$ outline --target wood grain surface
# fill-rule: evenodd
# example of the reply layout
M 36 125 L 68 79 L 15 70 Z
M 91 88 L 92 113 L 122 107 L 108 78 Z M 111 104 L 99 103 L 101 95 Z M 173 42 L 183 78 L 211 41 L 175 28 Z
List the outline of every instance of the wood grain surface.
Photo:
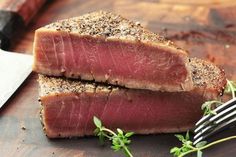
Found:
M 228 78 L 236 80 L 236 0 L 174 0 L 108 0 L 104 1 L 96 0 L 55 0 L 49 2 L 42 8 L 40 12 L 23 32 L 18 34 L 11 48 L 12 51 L 31 54 L 34 34 L 34 30 L 44 25 L 57 20 L 80 15 L 89 12 L 99 10 L 104 10 L 113 11 L 135 21 L 140 21 L 144 26 L 153 31 L 159 33 L 172 40 L 185 49 L 187 49 L 192 57 L 198 57 L 212 62 L 225 69 Z M 60 139 L 50 140 L 46 138 L 42 130 L 39 118 L 40 105 L 38 103 L 38 93 L 37 74 L 32 73 L 27 79 L 21 87 L 5 105 L 0 111 L 0 157 L 92 157 L 121 157 L 122 154 L 113 153 L 108 144 L 105 146 L 100 146 L 97 138 L 93 137 L 80 138 L 76 139 Z M 162 135 L 133 136 L 131 148 L 135 157 L 167 157 L 172 156 L 168 153 L 170 148 L 179 144 L 173 134 L 160 134 Z M 204 152 L 205 157 L 236 157 L 236 140 L 218 145 Z M 219 134 L 211 139 L 212 140 L 231 135 L 236 134 L 236 129 L 232 129 Z

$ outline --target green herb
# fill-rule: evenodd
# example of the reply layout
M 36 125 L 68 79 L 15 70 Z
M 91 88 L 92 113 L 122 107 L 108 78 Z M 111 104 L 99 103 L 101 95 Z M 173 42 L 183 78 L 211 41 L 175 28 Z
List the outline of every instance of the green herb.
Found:
M 191 153 L 197 152 L 197 157 L 202 157 L 203 153 L 202 150 L 206 149 L 212 146 L 229 140 L 236 139 L 236 136 L 232 136 L 221 139 L 208 144 L 207 143 L 206 141 L 202 141 L 198 143 L 195 145 L 192 144 L 194 143 L 190 140 L 189 136 L 189 132 L 187 132 L 185 137 L 182 135 L 174 135 L 182 142 L 182 146 L 180 147 L 173 147 L 170 151 L 170 153 L 177 157 L 183 157 Z M 211 100 L 213 101 L 208 101 L 203 104 L 202 107 L 201 107 L 204 112 L 204 115 L 215 114 L 213 115 L 218 114 L 213 110 L 213 106 L 211 105 L 215 105 L 217 106 L 223 104 L 223 102 L 216 100 Z M 227 80 L 227 84 L 224 93 L 227 94 L 231 94 L 233 99 L 234 97 L 235 99 L 236 86 L 236 82 Z
M 236 86 L 236 82 L 228 80 L 227 79 L 227 83 L 224 93 L 229 94 L 231 93 L 233 99 L 234 97 L 235 99 Z
M 96 133 L 94 134 L 98 136 L 101 143 L 104 144 L 104 142 L 105 138 L 106 138 L 111 141 L 112 141 L 112 145 L 111 147 L 115 152 L 120 150 L 128 157 L 133 157 L 130 150 L 128 146 L 131 142 L 132 141 L 128 139 L 134 134 L 133 132 L 129 132 L 125 133 L 120 129 L 118 128 L 116 133 L 113 131 L 109 129 L 104 127 L 102 124 L 101 120 L 100 120 L 95 116 L 94 115 L 93 120 L 96 127 L 97 127 L 94 132 Z
M 216 115 L 216 112 L 212 109 L 214 109 L 213 106 L 214 105 L 218 106 L 224 103 L 220 102 L 222 101 L 215 100 L 211 100 L 213 101 L 206 101 L 206 102 L 202 104 L 201 109 L 204 111 L 204 115 L 206 115 L 210 114 L 211 116 L 211 114 Z
M 188 131 L 185 137 L 182 135 L 175 135 L 182 143 L 182 147 L 175 147 L 170 150 L 170 153 L 174 155 L 172 156 L 179 157 L 183 157 L 187 155 L 195 152 L 197 153 L 197 157 L 202 157 L 203 153 L 202 150 L 203 150 L 215 145 L 229 140 L 236 139 L 236 136 L 232 136 L 218 140 L 208 144 L 207 143 L 206 141 L 202 141 L 198 143 L 194 146 L 192 141 L 189 138 Z

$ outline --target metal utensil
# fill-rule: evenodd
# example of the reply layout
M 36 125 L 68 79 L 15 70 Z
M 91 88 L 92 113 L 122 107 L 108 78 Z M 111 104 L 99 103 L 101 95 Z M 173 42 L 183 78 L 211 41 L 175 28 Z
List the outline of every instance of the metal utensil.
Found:
M 7 52 L 0 49 L 0 70 L 1 74 L 0 81 L 0 108 L 10 97 L 19 87 L 31 72 L 32 70 L 32 65 L 33 59 L 31 55 L 27 55 L 18 53 L 11 52 Z
M 218 114 L 214 115 L 214 114 L 203 116 L 196 124 L 194 132 L 195 136 L 194 137 L 194 145 L 203 140 L 222 130 L 227 128 L 236 126 L 236 98 L 234 98 L 221 105 L 215 109 L 213 110 Z

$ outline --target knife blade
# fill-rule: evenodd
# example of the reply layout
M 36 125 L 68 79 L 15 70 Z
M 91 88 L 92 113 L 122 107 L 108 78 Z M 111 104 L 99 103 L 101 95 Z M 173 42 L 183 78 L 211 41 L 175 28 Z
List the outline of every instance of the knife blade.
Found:
M 0 70 L 1 74 L 0 81 L 0 109 L 10 97 L 19 87 L 27 77 L 32 71 L 33 56 L 29 55 L 12 52 L 10 52 L 4 51 L 0 49 Z

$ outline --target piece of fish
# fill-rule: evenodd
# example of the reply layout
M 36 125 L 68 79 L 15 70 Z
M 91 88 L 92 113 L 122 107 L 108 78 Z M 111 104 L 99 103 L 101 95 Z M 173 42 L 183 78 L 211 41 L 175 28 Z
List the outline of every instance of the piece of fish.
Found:
M 97 82 L 106 82 L 115 85 L 124 86 L 128 88 L 145 89 L 156 91 L 188 91 L 193 89 L 193 84 L 190 70 L 188 54 L 173 43 L 148 30 L 144 29 L 140 24 L 128 20 L 118 15 L 108 12 L 100 11 L 69 19 L 59 21 L 38 29 L 35 33 L 34 45 L 33 49 L 34 53 L 34 63 L 33 70 L 39 73 L 51 76 L 63 76 L 71 78 L 80 78 L 84 80 L 94 80 Z
M 39 75 L 40 93 L 40 99 L 42 106 L 41 117 L 46 135 L 50 138 L 72 137 L 77 136 L 93 135 L 93 131 L 96 127 L 93 123 L 93 116 L 97 116 L 101 119 L 105 126 L 112 129 L 121 128 L 126 131 L 133 131 L 138 134 L 164 133 L 185 131 L 193 127 L 195 123 L 202 115 L 201 107 L 202 103 L 208 100 L 216 99 L 222 91 L 226 83 L 225 75 L 223 71 L 210 63 L 197 59 L 191 59 L 190 66 L 194 84 L 194 88 L 192 91 L 178 92 L 167 92 L 133 89 L 129 89 L 116 86 L 110 86 L 103 84 L 81 81 L 77 80 Z

